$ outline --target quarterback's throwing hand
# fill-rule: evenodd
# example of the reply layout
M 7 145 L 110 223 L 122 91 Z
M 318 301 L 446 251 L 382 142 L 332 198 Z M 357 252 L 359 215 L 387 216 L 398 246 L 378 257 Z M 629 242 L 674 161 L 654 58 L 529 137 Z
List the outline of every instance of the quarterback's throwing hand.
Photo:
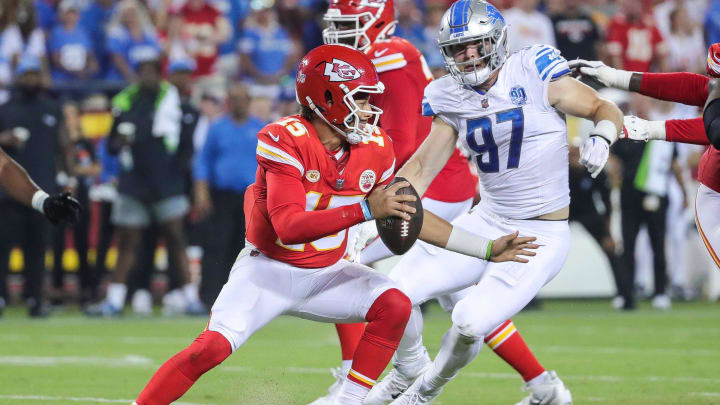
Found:
M 519 233 L 517 230 L 515 233 L 503 236 L 493 241 L 491 252 L 490 262 L 500 262 L 511 261 L 523 263 L 527 263 L 529 260 L 521 256 L 534 256 L 537 254 L 531 250 L 537 249 L 539 245 L 531 243 L 536 240 L 536 237 L 519 237 Z
M 412 217 L 408 214 L 414 214 L 417 210 L 412 206 L 403 203 L 406 202 L 415 202 L 416 196 L 404 194 L 396 195 L 396 192 L 400 189 L 410 186 L 410 183 L 406 181 L 401 181 L 386 188 L 382 187 L 378 187 L 368 195 L 368 203 L 373 218 L 380 219 L 395 216 L 403 218 L 405 220 L 410 221 Z

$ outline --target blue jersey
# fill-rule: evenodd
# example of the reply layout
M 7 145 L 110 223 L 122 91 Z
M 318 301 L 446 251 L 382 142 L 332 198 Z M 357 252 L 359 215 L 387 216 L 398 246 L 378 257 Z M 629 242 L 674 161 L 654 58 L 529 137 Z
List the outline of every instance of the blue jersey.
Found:
M 110 55 L 115 54 L 120 54 L 132 69 L 136 70 L 139 61 L 151 59 L 160 54 L 162 50 L 157 38 L 152 33 L 145 33 L 141 39 L 135 39 L 126 29 L 115 29 L 108 33 L 107 44 L 107 51 Z M 124 78 L 115 66 L 111 66 L 106 75 L 106 79 L 116 80 L 120 80 Z
M 291 54 L 293 45 L 291 39 L 286 30 L 278 25 L 268 29 L 253 28 L 249 28 L 245 30 L 239 45 L 240 52 L 249 56 L 257 69 L 265 74 L 271 75 L 279 72 L 285 64 L 287 57 Z
M 86 68 L 92 53 L 92 42 L 89 36 L 83 28 L 78 26 L 71 30 L 67 30 L 60 25 L 56 25 L 51 32 L 48 41 L 48 51 L 52 54 L 57 52 L 60 66 L 53 66 L 52 71 L 53 79 L 61 81 L 72 79 L 75 76 L 65 71 L 80 71 Z M 61 67 L 65 70 L 58 69 Z

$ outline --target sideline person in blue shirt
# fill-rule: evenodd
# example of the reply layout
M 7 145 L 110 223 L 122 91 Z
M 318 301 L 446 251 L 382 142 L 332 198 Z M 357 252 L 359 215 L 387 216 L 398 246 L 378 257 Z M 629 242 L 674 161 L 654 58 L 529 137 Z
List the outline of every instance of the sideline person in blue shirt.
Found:
M 203 253 L 200 295 L 204 303 L 209 306 L 214 302 L 227 278 L 236 256 L 244 246 L 245 234 L 244 214 L 243 210 L 245 189 L 254 182 L 257 165 L 256 157 L 257 133 L 264 127 L 265 122 L 247 115 L 250 99 L 247 88 L 241 84 L 235 84 L 229 92 L 228 103 L 228 113 L 211 124 L 204 147 L 196 156 L 194 164 L 195 187 L 195 211 L 201 218 L 209 214 L 208 229 L 212 230 L 206 239 Z

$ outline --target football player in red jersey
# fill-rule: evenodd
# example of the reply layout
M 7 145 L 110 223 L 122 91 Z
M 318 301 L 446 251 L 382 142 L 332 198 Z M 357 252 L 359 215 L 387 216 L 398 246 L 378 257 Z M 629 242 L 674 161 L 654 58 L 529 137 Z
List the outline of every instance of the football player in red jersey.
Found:
M 371 95 L 371 102 L 384 110 L 378 124 L 391 138 L 396 157 L 396 170 L 403 166 L 429 134 L 433 118 L 422 115 L 422 102 L 425 86 L 434 79 L 421 52 L 409 41 L 392 35 L 396 24 L 393 0 L 331 0 L 324 18 L 328 25 L 323 32 L 324 43 L 344 43 L 364 52 L 373 62 L 387 91 Z M 470 210 L 476 193 L 477 179 L 471 174 L 467 158 L 457 148 L 422 198 L 423 208 L 450 222 Z M 484 340 L 492 350 L 519 372 L 525 382 L 545 380 L 546 371 L 531 352 L 512 322 L 508 319 Z M 364 324 L 336 324 L 341 345 L 342 367 L 332 370 L 337 380 L 328 390 L 327 394 L 309 405 L 331 404 L 337 394 L 364 329 Z M 362 264 L 369 264 L 393 255 L 377 236 L 376 225 L 371 221 L 358 227 L 357 236 L 349 241 L 349 256 Z M 387 403 L 409 386 L 422 369 L 395 364 L 394 374 L 380 383 L 367 398 L 366 404 Z M 419 241 L 403 258 L 403 265 L 414 266 L 421 265 L 426 257 L 437 253 L 438 248 Z M 462 291 L 439 299 L 444 308 L 450 311 L 456 301 L 463 296 Z M 546 386 L 531 384 L 530 389 L 549 390 Z M 426 361 L 414 364 L 429 365 L 429 356 L 425 353 Z M 506 339 L 496 339 L 497 336 L 510 336 Z M 442 277 L 442 271 L 438 271 L 438 277 Z M 402 341 L 399 350 L 404 350 Z M 559 380 L 552 384 L 563 384 Z
M 413 196 L 395 195 L 396 190 L 409 185 L 404 182 L 385 188 L 393 176 L 395 161 L 390 139 L 376 124 L 383 111 L 369 103 L 369 95 L 381 93 L 384 88 L 369 58 L 356 50 L 342 45 L 323 45 L 309 52 L 300 63 L 296 80 L 297 97 L 302 107 L 302 114 L 286 117 L 268 125 L 258 133 L 256 183 L 246 192 L 245 211 L 248 245 L 239 255 L 227 281 L 213 306 L 207 328 L 192 344 L 164 363 L 151 379 L 136 401 L 136 405 L 166 405 L 182 396 L 200 376 L 223 361 L 255 332 L 277 316 L 287 314 L 323 322 L 368 322 L 335 404 L 361 404 L 377 378 L 387 365 L 403 333 L 411 308 L 409 300 L 389 278 L 362 265 L 342 260 L 347 245 L 347 228 L 369 219 L 399 216 L 408 219 L 415 209 L 402 203 L 415 200 Z M 488 260 L 528 262 L 520 256 L 534 256 L 534 237 L 518 237 L 516 232 L 491 242 L 478 236 L 469 242 L 474 250 L 469 254 L 467 242 L 457 243 L 450 239 L 453 226 L 427 212 L 420 237 L 445 248 Z
M 602 62 L 578 60 L 570 62 L 571 67 L 578 70 L 580 74 L 594 78 L 607 86 L 635 92 L 661 100 L 677 102 L 698 107 L 704 107 L 703 116 L 698 118 L 661 121 L 647 121 L 634 116 L 625 116 L 625 137 L 629 139 L 647 141 L 652 139 L 703 145 L 712 145 L 704 153 L 699 164 L 698 177 L 701 184 L 697 194 L 695 206 L 696 222 L 702 239 L 714 262 L 720 269 L 720 218 L 717 214 L 720 210 L 720 100 L 720 42 L 709 47 L 706 69 L 708 76 L 685 72 L 663 73 L 639 73 L 615 69 L 605 66 Z

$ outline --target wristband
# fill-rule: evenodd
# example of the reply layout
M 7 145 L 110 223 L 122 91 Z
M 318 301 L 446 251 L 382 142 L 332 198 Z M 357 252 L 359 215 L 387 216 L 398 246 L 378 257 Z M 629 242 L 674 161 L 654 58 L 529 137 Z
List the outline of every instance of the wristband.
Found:
M 366 221 L 373 219 L 369 206 L 368 202 L 365 198 L 360 202 L 360 206 L 362 210 L 363 214 L 364 217 Z
M 492 248 L 492 241 L 475 234 L 469 232 L 457 226 L 453 226 L 447 243 L 445 248 L 452 251 L 485 260 L 489 260 Z
M 611 145 L 617 140 L 618 136 L 618 132 L 617 128 L 614 123 L 608 120 L 602 120 L 597 123 L 590 136 L 599 136 L 604 139 Z
M 36 210 L 43 214 L 44 214 L 43 205 L 45 201 L 49 196 L 46 192 L 42 190 L 37 190 L 34 194 L 31 201 L 31 206 Z

